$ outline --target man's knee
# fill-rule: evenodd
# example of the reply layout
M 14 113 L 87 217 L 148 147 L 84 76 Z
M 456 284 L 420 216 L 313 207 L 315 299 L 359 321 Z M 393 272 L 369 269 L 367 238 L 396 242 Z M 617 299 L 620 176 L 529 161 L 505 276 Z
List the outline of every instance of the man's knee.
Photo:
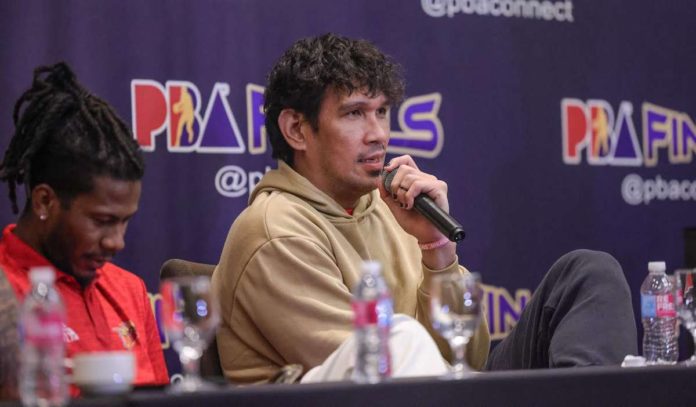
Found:
M 617 260 L 611 255 L 605 252 L 583 249 L 578 249 L 565 254 L 557 262 L 552 269 L 561 270 L 569 275 L 568 277 L 582 281 L 595 281 L 602 284 L 618 285 L 628 290 L 628 286 L 622 269 Z
M 390 343 L 392 358 L 392 372 L 394 377 L 425 376 L 434 376 L 444 374 L 447 370 L 447 366 L 441 356 L 436 344 L 422 324 L 411 317 L 401 314 L 396 314 L 393 319 Z
M 414 338 L 431 338 L 424 326 L 420 322 L 413 318 L 404 314 L 395 314 L 392 321 L 391 334 L 392 337 L 404 335 Z

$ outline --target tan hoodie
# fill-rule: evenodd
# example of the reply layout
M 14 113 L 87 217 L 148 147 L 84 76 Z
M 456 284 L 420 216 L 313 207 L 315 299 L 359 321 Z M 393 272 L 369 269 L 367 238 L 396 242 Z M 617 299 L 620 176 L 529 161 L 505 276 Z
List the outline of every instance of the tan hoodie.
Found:
M 223 371 L 228 379 L 242 384 L 267 380 L 285 364 L 300 363 L 307 370 L 322 363 L 352 333 L 351 291 L 361 276 L 361 262 L 365 259 L 378 260 L 383 266 L 383 275 L 394 299 L 394 312 L 408 315 L 420 321 L 436 339 L 441 350 L 448 354 L 447 345 L 437 334 L 433 334 L 429 318 L 429 296 L 420 283 L 433 272 L 466 270 L 455 262 L 445 270 L 430 270 L 421 264 L 421 253 L 415 238 L 403 231 L 376 190 L 361 197 L 351 216 L 336 202 L 280 160 L 279 169 L 268 172 L 252 193 L 249 204 L 232 225 L 212 281 L 221 303 L 222 322 L 217 337 Z M 486 361 L 490 340 L 485 320 L 467 348 L 467 359 L 472 367 L 481 368 Z

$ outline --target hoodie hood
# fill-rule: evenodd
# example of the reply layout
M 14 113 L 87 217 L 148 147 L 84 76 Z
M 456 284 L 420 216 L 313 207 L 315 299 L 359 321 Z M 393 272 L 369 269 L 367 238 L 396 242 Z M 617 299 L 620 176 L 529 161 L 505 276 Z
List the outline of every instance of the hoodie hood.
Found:
M 346 210 L 332 198 L 315 186 L 308 180 L 283 161 L 278 160 L 278 169 L 268 171 L 257 185 L 251 194 L 249 200 L 250 206 L 259 196 L 277 192 L 282 192 L 296 196 L 302 201 L 307 203 L 333 221 L 353 221 L 367 215 L 374 210 L 380 198 L 377 188 L 361 197 L 353 211 L 353 215 L 348 214 Z

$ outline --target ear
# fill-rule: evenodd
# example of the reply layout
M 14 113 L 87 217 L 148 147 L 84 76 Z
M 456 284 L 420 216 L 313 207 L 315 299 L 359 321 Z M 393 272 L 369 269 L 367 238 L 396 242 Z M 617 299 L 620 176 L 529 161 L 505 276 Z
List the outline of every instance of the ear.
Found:
M 306 140 L 309 135 L 308 132 L 311 127 L 302 113 L 296 111 L 296 110 L 287 108 L 282 110 L 279 115 L 278 120 L 279 128 L 287 143 L 295 150 L 306 150 Z
M 47 184 L 39 184 L 32 189 L 31 194 L 31 209 L 34 216 L 42 220 L 45 220 L 55 214 L 60 208 L 60 200 L 52 187 Z

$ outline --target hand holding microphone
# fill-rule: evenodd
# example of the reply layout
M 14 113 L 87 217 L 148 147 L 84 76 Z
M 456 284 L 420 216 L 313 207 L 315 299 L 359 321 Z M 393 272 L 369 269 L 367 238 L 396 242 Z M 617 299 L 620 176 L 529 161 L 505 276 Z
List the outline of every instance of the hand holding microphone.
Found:
M 427 194 L 421 192 L 414 200 L 414 208 L 422 215 L 426 218 L 441 232 L 451 241 L 456 242 L 464 239 L 465 235 L 462 225 L 458 222 L 450 215 L 436 204 Z M 388 173 L 383 170 L 382 177 L 384 186 L 387 192 L 392 193 L 391 186 L 393 180 L 399 168 L 398 167 Z

